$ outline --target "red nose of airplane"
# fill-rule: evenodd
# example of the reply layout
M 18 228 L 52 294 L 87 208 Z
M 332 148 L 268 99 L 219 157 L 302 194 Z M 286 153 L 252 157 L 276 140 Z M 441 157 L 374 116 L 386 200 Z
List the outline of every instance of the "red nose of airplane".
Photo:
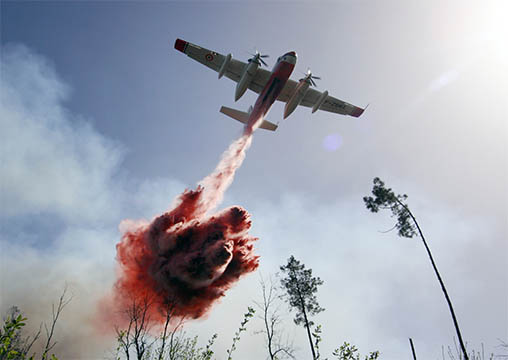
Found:
M 297 57 L 297 55 L 295 51 L 290 51 L 292 52 L 288 52 L 287 55 L 291 55 L 292 56 Z

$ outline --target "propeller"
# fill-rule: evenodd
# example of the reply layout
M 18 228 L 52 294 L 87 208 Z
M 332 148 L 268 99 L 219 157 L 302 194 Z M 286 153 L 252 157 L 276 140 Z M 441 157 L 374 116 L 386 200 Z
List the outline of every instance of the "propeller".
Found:
M 250 60 L 249 58 L 249 62 L 252 61 L 258 63 L 259 65 L 263 64 L 264 66 L 268 66 L 266 62 L 262 59 L 264 58 L 268 58 L 270 56 L 265 54 L 264 55 L 260 54 L 257 50 L 255 50 L 255 54 L 249 54 L 253 56 Z
M 309 67 L 306 73 L 305 72 L 305 76 L 304 80 L 310 82 L 311 85 L 315 87 L 317 87 L 316 83 L 315 83 L 314 79 L 318 80 L 322 79 L 320 77 L 312 75 L 310 68 Z

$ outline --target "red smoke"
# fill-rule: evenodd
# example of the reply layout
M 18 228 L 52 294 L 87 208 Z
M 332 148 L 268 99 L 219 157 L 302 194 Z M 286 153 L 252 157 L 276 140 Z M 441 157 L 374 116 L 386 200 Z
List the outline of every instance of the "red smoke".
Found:
M 151 223 L 137 224 L 128 221 L 121 224 L 128 227 L 117 247 L 117 259 L 119 266 L 119 274 L 115 285 L 112 300 L 116 311 L 126 308 L 134 301 L 139 304 L 149 298 L 155 305 L 150 312 L 151 321 L 163 321 L 164 315 L 159 310 L 161 306 L 169 301 L 173 306 L 173 316 L 198 318 L 205 314 L 210 308 L 242 275 L 254 271 L 258 266 L 258 258 L 253 251 L 253 243 L 256 239 L 248 234 L 251 225 L 250 216 L 245 209 L 235 206 L 210 214 L 222 200 L 224 192 L 233 180 L 235 172 L 241 164 L 245 156 L 245 152 L 251 143 L 251 131 L 246 131 L 243 136 L 234 142 L 224 154 L 215 171 L 204 179 L 195 190 L 187 190 L 177 198 L 175 203 L 170 210 L 156 218 Z

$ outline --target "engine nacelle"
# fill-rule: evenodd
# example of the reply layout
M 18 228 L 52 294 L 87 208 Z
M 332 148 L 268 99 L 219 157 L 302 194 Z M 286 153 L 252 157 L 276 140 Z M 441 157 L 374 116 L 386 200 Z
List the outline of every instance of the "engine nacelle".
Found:
M 218 76 L 219 79 L 224 75 L 230 62 L 231 62 L 232 56 L 231 52 L 230 54 L 227 55 L 219 71 Z
M 259 66 L 259 64 L 258 63 L 254 61 L 250 61 L 247 65 L 240 79 L 237 84 L 235 94 L 235 101 L 237 101 L 245 92 L 250 84 L 256 73 Z
M 324 91 L 316 103 L 313 107 L 312 109 L 312 113 L 315 113 L 320 107 L 324 102 L 326 99 L 328 95 L 328 91 Z
M 297 107 L 303 99 L 309 87 L 309 82 L 304 79 L 301 79 L 294 92 L 294 93 L 288 102 L 286 103 L 284 111 L 284 119 L 288 117 Z

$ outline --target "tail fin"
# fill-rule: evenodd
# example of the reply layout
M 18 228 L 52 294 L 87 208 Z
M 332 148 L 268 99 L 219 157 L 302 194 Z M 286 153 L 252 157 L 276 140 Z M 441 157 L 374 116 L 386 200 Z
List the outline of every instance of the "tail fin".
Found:
M 249 112 L 245 112 L 227 107 L 223 106 L 222 106 L 220 110 L 220 112 L 246 125 L 247 125 L 249 118 L 250 110 Z M 277 129 L 278 125 L 277 125 L 265 120 L 263 120 L 263 121 L 259 127 L 260 128 L 272 131 L 274 131 Z

